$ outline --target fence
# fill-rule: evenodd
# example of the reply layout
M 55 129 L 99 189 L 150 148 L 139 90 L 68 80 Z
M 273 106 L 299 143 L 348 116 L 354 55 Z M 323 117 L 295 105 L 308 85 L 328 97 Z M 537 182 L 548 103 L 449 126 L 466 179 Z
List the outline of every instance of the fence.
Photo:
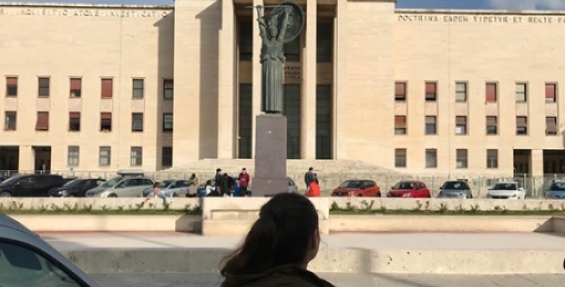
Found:
M 447 180 L 466 180 L 471 187 L 476 198 L 484 198 L 488 192 L 488 188 L 493 186 L 496 182 L 507 181 L 516 181 L 526 190 L 528 198 L 542 198 L 546 196 L 546 191 L 554 180 L 565 180 L 565 174 L 553 174 L 534 177 L 525 174 L 517 175 L 459 175 L 455 174 L 447 175 L 403 174 L 379 170 L 357 170 L 355 171 L 333 171 L 327 172 L 321 171 L 317 172 L 323 195 L 327 195 L 344 181 L 354 179 L 366 179 L 376 181 L 381 189 L 383 195 L 398 182 L 404 180 L 418 180 L 424 182 L 432 192 L 432 197 L 437 196 L 441 185 Z M 160 181 L 168 179 L 188 179 L 194 172 L 201 184 L 214 177 L 214 172 L 202 171 L 158 171 L 156 172 L 145 172 L 145 176 Z M 46 173 L 61 175 L 66 178 L 96 178 L 109 179 L 117 176 L 117 171 L 50 171 Z M 288 172 L 288 177 L 295 182 L 300 190 L 305 190 L 304 172 Z M 44 171 L 0 171 L 0 178 L 6 178 L 18 174 L 40 174 Z M 233 176 L 237 176 L 239 170 L 226 170 L 227 173 Z

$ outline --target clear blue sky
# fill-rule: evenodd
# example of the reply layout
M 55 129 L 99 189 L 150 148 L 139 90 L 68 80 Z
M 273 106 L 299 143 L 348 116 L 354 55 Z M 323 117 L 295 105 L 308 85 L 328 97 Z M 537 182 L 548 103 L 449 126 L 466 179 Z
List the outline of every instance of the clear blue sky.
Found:
M 496 9 L 519 10 L 565 10 L 565 0 L 398 0 L 397 8 L 416 8 L 439 9 Z M 111 4 L 173 4 L 173 0 L 21 0 L 18 2 L 45 2 L 76 3 L 88 3 Z

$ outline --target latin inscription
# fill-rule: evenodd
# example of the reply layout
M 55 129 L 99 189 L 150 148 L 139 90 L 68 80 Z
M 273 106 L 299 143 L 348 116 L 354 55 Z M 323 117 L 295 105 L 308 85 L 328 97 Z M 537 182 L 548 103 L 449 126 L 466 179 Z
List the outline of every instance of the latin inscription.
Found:
M 101 9 L 74 9 L 46 8 L 0 8 L 0 16 L 45 16 L 76 17 L 104 17 L 127 18 L 139 17 L 144 18 L 156 18 L 165 17 L 170 11 L 158 10 L 131 10 L 133 9 L 125 10 Z
M 426 22 L 449 23 L 487 23 L 498 24 L 496 23 L 505 24 L 565 24 L 565 16 L 559 16 L 527 15 L 523 16 L 515 15 L 447 15 L 425 14 L 398 14 L 398 21 L 403 22 Z
M 301 67 L 299 63 L 290 62 L 286 62 L 284 66 L 284 80 L 287 81 L 292 82 L 301 80 Z

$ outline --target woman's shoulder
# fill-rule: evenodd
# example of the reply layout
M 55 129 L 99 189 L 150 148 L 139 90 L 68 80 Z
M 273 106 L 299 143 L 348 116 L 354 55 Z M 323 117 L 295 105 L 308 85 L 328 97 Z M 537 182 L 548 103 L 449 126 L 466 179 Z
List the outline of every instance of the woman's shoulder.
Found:
M 265 273 L 242 277 L 248 277 L 244 279 L 238 276 L 233 277 L 229 276 L 228 277 L 222 286 L 229 287 L 276 287 L 280 286 L 307 287 L 333 287 L 335 286 L 325 280 L 320 278 L 315 274 L 311 272 L 293 265 L 289 265 L 285 266 L 281 266 L 273 268 L 265 272 Z M 238 284 L 233 284 L 235 280 Z

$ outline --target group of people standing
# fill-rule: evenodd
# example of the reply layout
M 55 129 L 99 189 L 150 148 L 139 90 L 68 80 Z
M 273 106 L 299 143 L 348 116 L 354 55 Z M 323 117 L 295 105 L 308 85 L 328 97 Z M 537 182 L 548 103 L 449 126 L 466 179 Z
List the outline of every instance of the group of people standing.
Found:
M 218 167 L 214 180 L 214 189 L 206 196 L 219 196 L 230 197 L 234 196 L 233 191 L 235 187 L 235 179 L 226 173 L 222 174 L 222 170 Z M 243 168 L 240 173 L 238 177 L 240 193 L 239 196 L 244 196 L 248 195 L 248 189 L 250 181 L 250 177 L 247 172 L 246 168 Z

